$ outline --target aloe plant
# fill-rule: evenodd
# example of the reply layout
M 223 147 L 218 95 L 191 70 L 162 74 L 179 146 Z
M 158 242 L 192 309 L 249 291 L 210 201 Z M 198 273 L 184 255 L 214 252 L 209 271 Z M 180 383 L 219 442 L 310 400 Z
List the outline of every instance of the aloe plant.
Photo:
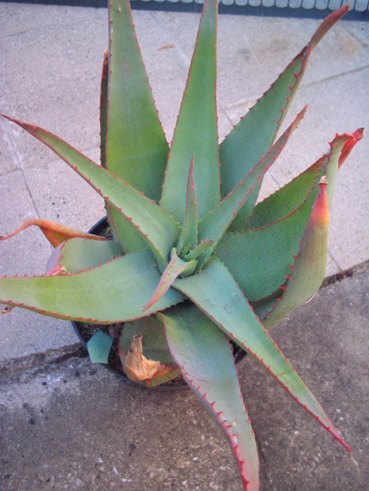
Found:
M 316 293 L 325 275 L 329 214 L 337 172 L 363 133 L 361 128 L 350 134 L 336 135 L 327 153 L 298 177 L 263 201 L 256 204 L 263 177 L 279 155 L 304 115 L 305 107 L 277 139 L 280 127 L 303 76 L 312 50 L 325 34 L 348 10 L 346 6 L 331 14 L 320 26 L 308 44 L 293 60 L 255 105 L 222 142 L 218 144 L 216 100 L 216 44 L 217 0 L 207 0 L 204 6 L 186 87 L 172 143 L 168 145 L 159 120 L 136 39 L 128 0 L 112 0 L 109 9 L 109 50 L 104 57 L 101 88 L 101 165 L 96 164 L 66 142 L 42 128 L 5 116 L 48 146 L 94 188 L 104 198 L 112 240 L 43 220 L 29 220 L 1 240 L 7 239 L 30 225 L 39 226 L 55 249 L 43 276 L 0 278 L 0 301 L 10 307 L 18 306 L 46 315 L 104 326 L 115 323 L 123 324 L 118 350 L 125 372 L 131 379 L 150 387 L 172 380 L 180 374 L 225 431 L 239 466 L 244 489 L 251 491 L 259 489 L 257 448 L 252 428 L 241 393 L 232 350 L 235 345 L 257 359 L 293 398 L 348 450 L 347 445 L 319 403 L 270 336 L 268 329 Z M 88 343 L 92 361 L 105 363 L 113 341 L 106 329 L 102 328 Z

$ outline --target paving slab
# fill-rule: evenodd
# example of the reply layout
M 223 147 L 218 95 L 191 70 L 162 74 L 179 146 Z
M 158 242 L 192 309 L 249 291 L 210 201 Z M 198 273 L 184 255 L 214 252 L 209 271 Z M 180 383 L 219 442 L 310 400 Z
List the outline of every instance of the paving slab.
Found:
M 90 149 L 99 145 L 99 131 L 98 116 L 100 75 L 103 54 L 107 41 L 107 13 L 102 9 L 94 10 L 86 9 L 85 19 L 73 23 L 69 21 L 65 26 L 61 23 L 48 25 L 35 29 L 28 29 L 17 34 L 0 39 L 3 61 L 2 84 L 2 98 L 6 105 L 5 110 L 13 116 L 40 125 L 68 140 L 76 147 L 83 150 Z M 11 125 L 12 136 L 18 152 L 21 156 L 23 167 L 34 167 L 46 165 L 48 161 L 55 160 L 55 155 L 49 150 L 19 128 Z
M 55 28 L 63 27 L 69 24 L 74 24 L 86 20 L 86 10 L 91 15 L 106 15 L 103 9 L 99 9 L 75 6 L 73 7 L 60 5 L 56 8 L 52 5 L 41 5 L 25 3 L 18 5 L 9 2 L 1 3 L 0 10 L 0 23 L 2 27 L 0 34 L 0 39 L 30 31 L 35 31 L 40 28 L 53 26 Z
M 0 253 L 1 260 L 0 267 L 0 274 L 15 274 L 34 273 L 39 272 L 44 270 L 45 262 L 51 251 L 51 249 L 46 240 L 44 242 L 42 234 L 35 236 L 27 230 L 21 235 L 19 235 L 8 241 L 1 242 Z M 0 196 L 2 197 L 1 208 L 2 213 L 1 222 L 1 235 L 5 235 L 12 232 L 24 221 L 30 218 L 37 217 L 38 214 L 28 188 L 23 172 L 19 169 L 0 176 Z
M 219 48 L 218 53 L 219 75 L 218 98 L 221 106 L 236 103 L 241 98 L 246 100 L 258 98 L 270 85 L 280 72 L 307 43 L 319 24 L 320 20 L 237 16 L 222 15 L 219 19 L 218 42 Z M 369 33 L 368 23 L 346 21 L 334 27 L 316 49 L 311 59 L 309 69 L 302 84 L 307 84 L 369 65 L 367 53 Z M 154 16 L 163 28 L 172 42 L 176 42 L 184 60 L 189 62 L 196 37 L 198 14 L 165 12 L 154 12 Z
M 9 315 L 0 315 L 0 325 L 1 339 L 0 360 L 12 358 L 46 350 L 52 348 L 56 348 L 76 342 L 77 338 L 72 329 L 70 323 L 38 315 L 31 312 L 15 308 Z M 40 274 L 44 272 L 47 260 L 51 252 L 51 248 L 40 231 L 28 229 L 21 234 L 8 241 L 2 242 L 0 249 L 0 274 Z M 1 203 L 2 212 L 1 227 L 1 234 L 9 233 L 19 226 L 25 219 L 38 217 L 38 213 L 30 194 L 22 170 L 17 170 L 0 176 L 0 197 L 7 196 Z
M 63 161 L 59 160 L 52 161 L 54 162 L 49 162 L 45 168 L 33 168 L 25 170 L 25 175 L 31 192 L 34 197 L 34 202 L 41 217 L 56 221 L 84 231 L 89 230 L 105 213 L 103 199 Z
M 101 57 L 107 43 L 107 10 L 101 9 L 5 3 L 0 8 L 1 82 L 0 111 L 37 123 L 66 138 L 74 145 L 98 160 L 98 113 Z M 300 98 L 292 110 L 297 111 L 306 100 L 311 101 L 311 107 L 307 117 L 284 159 L 285 168 L 277 168 L 267 176 L 260 196 L 267 196 L 304 165 L 319 156 L 335 131 L 351 130 L 368 122 L 369 105 L 366 87 L 368 74 L 368 25 L 362 22 L 344 22 L 335 28 L 336 34 L 330 33 L 314 55 Z M 32 215 L 56 220 L 81 228 L 88 228 L 103 212 L 101 200 L 77 177 L 48 150 L 19 128 L 7 122 L 0 122 L 0 176 L 6 179 L 1 181 L 1 205 L 6 214 L 1 223 L 1 232 L 10 231 Z M 222 139 L 252 103 L 270 84 L 279 71 L 305 43 L 319 22 L 311 20 L 221 16 L 219 22 L 219 131 Z M 172 136 L 195 37 L 199 15 L 187 13 L 137 12 L 133 14 L 153 91 L 168 139 Z M 369 215 L 366 187 L 368 167 L 369 140 L 365 139 L 355 152 L 348 167 L 343 169 L 333 213 L 327 274 L 332 274 L 368 258 L 368 238 L 364 231 Z M 30 332 L 36 320 L 33 314 L 24 312 L 11 320 L 0 320 L 6 326 L 1 357 L 10 357 L 33 352 L 47 348 L 46 338 L 55 349 L 75 340 L 73 333 L 56 329 L 53 338 L 50 329 L 46 337 L 39 331 Z M 42 271 L 50 249 L 38 231 L 28 231 L 0 247 L 6 272 L 31 273 L 34 261 L 36 271 Z M 26 252 L 31 247 L 34 256 L 31 261 Z M 48 320 L 46 326 L 52 326 L 55 321 Z
M 92 366 L 76 345 L 64 350 L 59 350 L 6 362 L 0 366 L 1 441 L 0 478 L 3 491 L 81 490 L 200 490 L 241 491 L 241 486 L 236 467 L 222 433 L 188 389 L 148 390 L 129 385 L 99 365 Z M 324 406 L 347 441 L 353 448 L 352 454 L 347 453 L 308 415 L 249 357 L 238 367 L 242 388 L 258 440 L 263 491 L 281 491 L 344 490 L 367 491 L 369 438 L 367 409 L 369 400 L 368 367 L 368 352 L 369 266 L 367 262 L 349 277 L 323 288 L 313 300 L 291 315 L 288 320 L 273 329 L 272 334 Z
M 14 154 L 13 146 L 11 140 L 8 135 L 7 129 L 7 125 L 4 121 L 0 121 L 0 176 L 14 170 L 18 168 L 19 162 Z
M 107 33 L 107 9 L 85 9 L 84 18 L 78 16 L 72 23 L 68 9 L 62 9 L 59 14 L 66 17 L 65 25 L 61 21 L 42 26 L 37 29 L 29 29 L 0 39 L 0 46 L 3 54 L 2 97 L 6 110 L 14 116 L 40 125 L 64 138 L 80 150 L 88 150 L 99 145 L 99 93 L 102 58 L 108 42 Z M 171 137 L 186 77 L 186 73 L 180 63 L 176 51 L 169 48 L 160 26 L 153 19 L 150 12 L 141 12 L 135 16 L 137 30 L 154 95 L 158 102 L 158 109 L 165 129 Z M 39 167 L 54 159 L 53 153 L 16 127 L 12 127 L 13 138 L 25 167 Z M 49 6 L 52 21 L 59 8 Z M 35 15 L 42 7 L 37 5 Z M 165 93 L 167 97 L 161 97 Z

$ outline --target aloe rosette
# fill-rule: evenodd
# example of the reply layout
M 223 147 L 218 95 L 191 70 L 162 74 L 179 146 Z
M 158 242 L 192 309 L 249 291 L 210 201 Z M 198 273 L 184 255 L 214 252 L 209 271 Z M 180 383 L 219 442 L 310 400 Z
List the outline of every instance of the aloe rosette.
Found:
M 263 177 L 279 155 L 304 115 L 305 107 L 279 137 L 278 132 L 302 78 L 311 52 L 324 35 L 348 10 L 345 6 L 326 18 L 307 45 L 286 68 L 268 90 L 222 142 L 218 144 L 216 98 L 216 40 L 217 0 L 207 0 L 204 6 L 191 65 L 172 143 L 169 148 L 159 120 L 136 39 L 128 0 L 113 0 L 109 8 L 109 50 L 104 57 L 101 88 L 101 165 L 96 164 L 60 138 L 39 127 L 5 116 L 48 146 L 94 188 L 105 201 L 112 241 L 44 220 L 29 220 L 2 241 L 32 225 L 38 226 L 55 248 L 43 276 L 0 278 L 0 301 L 10 307 L 18 306 L 51 316 L 102 325 L 123 323 L 119 350 L 124 370 L 129 377 L 149 387 L 172 380 L 181 372 L 185 380 L 225 431 L 239 465 L 244 488 L 251 491 L 259 489 L 257 449 L 253 431 L 240 389 L 230 341 L 256 358 L 293 398 L 345 447 L 349 448 L 319 403 L 270 336 L 268 329 L 316 293 L 325 275 L 329 213 L 337 171 L 364 132 L 360 129 L 351 134 L 336 135 L 326 154 L 295 179 L 263 201 L 256 204 Z M 92 362 L 106 361 L 113 342 L 106 330 L 101 330 L 88 342 Z

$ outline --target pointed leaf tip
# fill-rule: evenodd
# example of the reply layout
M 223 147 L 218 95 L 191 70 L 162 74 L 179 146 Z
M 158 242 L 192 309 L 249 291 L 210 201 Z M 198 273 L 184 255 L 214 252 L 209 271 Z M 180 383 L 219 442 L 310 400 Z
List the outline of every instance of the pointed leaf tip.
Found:
M 199 218 L 201 218 L 219 202 L 220 192 L 217 118 L 216 109 L 216 60 L 217 0 L 205 1 L 187 81 L 178 117 L 166 169 L 161 201 L 162 206 L 179 221 L 183 222 L 186 206 L 186 183 L 190 161 L 193 156 L 196 162 L 195 175 L 198 203 Z
M 161 188 L 168 152 L 168 145 L 159 118 L 137 40 L 132 18 L 129 0 L 116 0 L 110 2 L 109 15 L 109 55 L 107 71 L 108 78 L 103 88 L 105 101 L 105 131 L 102 135 L 102 142 L 107 169 L 126 181 L 152 199 L 156 200 L 160 198 Z M 137 231 L 130 223 L 128 218 L 123 218 L 117 209 L 109 203 L 107 207 L 108 217 L 116 236 L 126 252 L 145 249 L 145 242 Z M 143 145 L 142 142 L 151 142 Z
M 338 167 L 340 168 L 350 154 L 356 144 L 363 138 L 364 132 L 364 128 L 359 128 L 352 134 L 350 139 L 346 142 L 341 152 L 341 154 L 338 163 Z
M 321 39 L 324 37 L 334 24 L 338 22 L 349 10 L 349 6 L 346 5 L 333 12 L 325 18 L 316 31 L 313 36 L 309 44 L 310 51 L 321 41 Z
M 100 149 L 100 160 L 102 166 L 106 167 L 106 140 L 107 118 L 108 89 L 108 69 L 109 71 L 108 62 L 108 51 L 104 51 L 104 55 L 102 69 L 101 79 L 100 100 L 100 136 L 101 140 Z
M 222 196 L 226 195 L 236 184 L 245 173 L 257 163 L 271 145 L 285 117 L 302 79 L 311 53 L 316 45 L 336 22 L 347 12 L 348 8 L 344 7 L 329 15 L 322 23 L 309 42 L 292 61 L 264 94 L 232 130 L 222 143 L 220 149 Z M 250 198 L 245 204 L 237 217 L 231 225 L 231 230 L 243 230 L 246 221 L 257 199 L 261 181 Z

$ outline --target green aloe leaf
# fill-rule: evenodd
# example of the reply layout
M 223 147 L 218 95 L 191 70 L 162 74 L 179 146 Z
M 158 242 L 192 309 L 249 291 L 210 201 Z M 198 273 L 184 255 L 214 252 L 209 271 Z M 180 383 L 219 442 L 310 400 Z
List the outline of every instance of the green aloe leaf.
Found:
M 255 206 L 253 212 L 248 221 L 248 228 L 252 229 L 266 226 L 283 219 L 290 214 L 304 202 L 306 198 L 306 190 L 317 186 L 322 175 L 326 174 L 328 182 L 328 193 L 331 201 L 334 190 L 337 170 L 343 163 L 356 144 L 363 137 L 363 130 L 359 129 L 352 134 L 337 135 L 330 144 L 330 149 L 328 153 L 324 155 L 316 162 L 292 181 Z
M 195 172 L 195 180 L 200 218 L 217 205 L 220 198 L 219 163 L 215 88 L 216 82 L 216 32 L 217 0 L 206 0 L 204 7 L 188 78 L 169 156 L 165 177 L 161 205 L 182 224 L 186 210 L 186 181 L 191 160 L 193 157 L 196 163 Z
M 196 395 L 226 433 L 239 466 L 244 486 L 249 491 L 257 491 L 259 487 L 259 466 L 257 450 L 253 429 L 243 401 L 233 357 L 232 351 L 228 338 L 204 315 L 194 306 L 173 309 L 164 314 L 157 315 L 164 322 L 168 344 L 173 357 L 181 368 L 184 378 Z
M 87 348 L 91 362 L 94 363 L 98 363 L 107 364 L 109 355 L 113 342 L 113 338 L 108 334 L 102 331 L 99 331 L 93 335 L 87 344 Z
M 281 153 L 293 131 L 295 130 L 305 114 L 306 108 L 304 108 L 296 117 L 294 121 L 277 141 L 257 164 L 219 204 L 216 208 L 209 213 L 200 223 L 199 228 L 201 240 L 213 240 L 216 244 L 225 233 L 245 202 L 251 197 L 253 191 L 270 167 Z
M 215 244 L 215 242 L 210 240 L 203 240 L 205 241 L 201 241 L 198 245 L 185 255 L 184 259 L 187 261 L 198 259 L 204 255 L 210 255 L 213 248 Z
M 249 228 L 244 231 L 227 233 L 222 239 L 217 249 L 217 254 L 226 265 L 248 299 L 253 302 L 274 294 L 287 280 L 296 260 L 318 191 L 320 178 L 328 171 L 333 177 L 338 167 L 338 162 L 342 160 L 343 150 L 349 145 L 352 150 L 353 143 L 359 140 L 357 132 L 353 135 L 339 135 L 330 144 L 330 151 L 303 173 L 295 179 L 256 206 L 248 224 Z M 320 252 L 316 265 L 320 264 L 319 268 L 310 267 L 306 272 L 320 284 L 324 276 L 325 267 L 324 252 Z M 304 285 L 301 289 L 305 294 L 301 303 L 311 297 L 313 292 Z M 278 296 L 266 301 L 268 311 L 277 300 Z M 335 186 L 332 179 L 331 185 Z
M 301 305 L 310 299 L 316 294 L 325 276 L 328 235 L 329 213 L 327 189 L 327 184 L 324 181 L 320 186 L 320 191 L 318 195 L 311 214 L 307 228 L 303 237 L 297 257 L 291 267 L 291 273 L 287 278 L 285 284 L 281 287 L 282 295 L 269 301 L 268 309 L 265 312 L 265 305 L 261 304 L 263 315 L 267 312 L 266 318 L 262 321 L 265 327 L 269 328 L 279 323 L 287 314 Z M 258 309 L 256 306 L 255 310 L 258 314 Z
M 150 253 L 136 252 L 110 261 L 102 265 L 78 273 L 52 276 L 16 277 L 6 277 L 0 278 L 0 303 L 18 306 L 47 315 L 60 318 L 84 321 L 100 324 L 107 324 L 137 319 L 167 308 L 182 301 L 184 297 L 178 292 L 171 290 L 150 309 L 143 313 L 143 309 L 149 300 L 153 291 L 160 280 L 160 274 Z
M 48 275 L 53 275 L 61 272 L 68 273 L 74 273 L 100 265 L 118 257 L 123 254 L 120 243 L 108 240 L 102 241 L 93 241 L 81 238 L 73 238 L 59 245 L 53 252 L 47 264 L 46 271 Z
M 307 197 L 318 184 L 324 172 L 326 161 L 326 155 L 325 155 L 297 177 L 259 203 L 255 206 L 247 224 L 247 229 L 254 230 L 272 225 L 284 220 L 298 209 L 306 201 Z
M 295 371 L 290 363 L 274 342 L 257 317 L 232 276 L 224 265 L 219 260 L 214 260 L 200 273 L 191 277 L 176 280 L 174 287 L 183 293 L 231 338 L 241 347 L 246 350 L 258 360 L 276 379 L 295 400 L 308 412 L 347 449 L 349 448 L 333 425 L 333 424 L 309 389 Z
M 284 283 L 294 262 L 294 258 L 298 253 L 301 241 L 307 225 L 318 190 L 308 188 L 310 195 L 300 207 L 282 220 L 265 227 L 237 232 L 229 232 L 224 235 L 216 250 L 216 254 L 225 264 L 249 301 L 259 300 L 272 294 Z
M 222 195 L 226 196 L 237 184 L 249 170 L 253 168 L 266 152 L 275 138 L 298 88 L 306 68 L 309 57 L 313 49 L 333 25 L 349 10 L 346 6 L 329 15 L 321 24 L 306 47 L 302 50 L 286 68 L 270 88 L 257 102 L 224 140 L 220 147 Z M 247 219 L 256 201 L 261 181 L 253 194 L 252 199 L 248 200 L 232 225 L 232 229 L 236 230 L 243 229 Z
M 130 221 L 145 240 L 161 264 L 165 264 L 171 249 L 178 236 L 178 227 L 175 221 L 168 215 L 159 206 L 129 184 L 93 162 L 60 138 L 41 128 L 11 118 L 7 116 L 3 116 L 21 127 L 48 146 L 93 187 L 105 200 L 118 209 L 121 214 Z
M 182 255 L 193 249 L 196 245 L 198 241 L 198 210 L 194 177 L 194 159 L 192 159 L 189 170 L 187 182 L 186 201 L 186 210 L 182 228 L 177 247 L 178 253 Z
M 310 217 L 293 262 L 290 266 L 290 271 L 281 283 L 279 292 L 276 291 L 272 297 L 254 305 L 255 310 L 262 319 L 265 326 L 270 327 L 280 322 L 287 314 L 307 301 L 316 294 L 325 276 L 328 235 L 329 209 L 330 201 L 332 201 L 337 171 L 362 136 L 362 130 L 358 130 L 352 134 L 337 135 L 330 145 L 330 151 L 319 160 L 314 166 L 319 167 L 326 176 L 322 182 Z M 292 182 L 269 199 L 265 201 L 265 205 L 257 215 L 259 224 L 267 221 L 267 210 L 273 208 L 274 217 L 284 215 L 289 211 L 290 202 L 283 200 L 296 185 Z M 297 178 L 295 182 L 301 181 L 304 175 Z
M 152 199 L 158 201 L 160 197 L 165 167 L 169 149 L 159 119 L 136 38 L 131 15 L 129 0 L 115 0 L 109 11 L 109 43 L 108 66 L 107 110 L 106 119 L 106 141 L 101 143 L 105 146 L 107 169 L 126 181 Z M 127 220 L 123 217 L 112 207 L 108 205 L 108 214 L 116 233 L 124 248 L 127 252 L 144 248 L 145 244 L 142 238 Z
M 186 273 L 191 275 L 195 270 L 197 265 L 197 261 L 183 261 L 177 254 L 175 249 L 173 249 L 171 254 L 171 258 L 160 279 L 160 281 L 152 297 L 148 303 L 144 308 L 144 311 L 148 310 L 157 302 L 162 298 L 169 289 L 177 277 L 181 275 Z

